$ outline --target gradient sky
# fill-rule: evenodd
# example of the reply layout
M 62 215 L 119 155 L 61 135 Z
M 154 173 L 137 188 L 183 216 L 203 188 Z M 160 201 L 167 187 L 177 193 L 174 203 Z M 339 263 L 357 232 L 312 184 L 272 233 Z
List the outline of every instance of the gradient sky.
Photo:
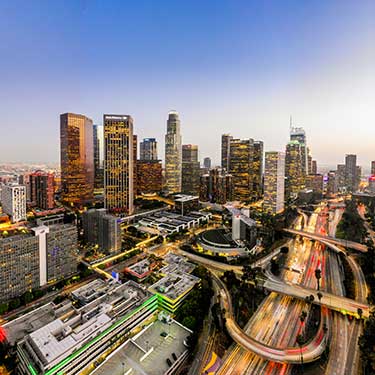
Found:
M 342 163 L 345 153 L 358 153 L 360 163 L 366 166 L 375 156 L 375 1 L 285 0 L 226 0 L 77 1 L 34 1 L 0 0 L 0 161 L 59 161 L 59 114 L 68 111 L 87 115 L 100 125 L 103 113 L 131 114 L 135 122 L 135 132 L 140 137 L 156 137 L 159 142 L 159 157 L 163 156 L 167 113 L 172 108 L 180 112 L 183 142 L 199 144 L 200 157 L 210 156 L 218 163 L 220 158 L 220 135 L 227 131 L 236 136 L 264 140 L 266 150 L 283 150 L 288 139 L 290 114 L 294 123 L 305 128 L 313 155 L 321 165 Z

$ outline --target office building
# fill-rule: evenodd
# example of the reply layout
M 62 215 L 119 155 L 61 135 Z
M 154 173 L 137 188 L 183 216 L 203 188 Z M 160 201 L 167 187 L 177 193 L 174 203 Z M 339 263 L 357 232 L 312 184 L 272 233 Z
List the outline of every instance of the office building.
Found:
M 371 161 L 371 175 L 375 175 L 375 161 Z
M 181 192 L 182 176 L 182 142 L 180 128 L 180 121 L 179 117 L 178 112 L 174 111 L 170 111 L 168 115 L 167 126 L 167 132 L 165 136 L 165 188 L 168 193 L 174 193 Z
M 94 189 L 104 189 L 104 172 L 102 164 L 101 156 L 102 144 L 101 146 L 102 141 L 102 137 L 103 127 L 98 125 L 93 125 L 93 141 L 94 147 L 93 145 L 94 165 Z
M 16 223 L 21 221 L 26 220 L 26 187 L 22 185 L 3 185 L 2 187 L 1 200 L 3 213 L 7 214 L 11 219 L 12 223 Z
M 18 176 L 18 184 L 26 187 L 26 202 L 29 203 L 31 202 L 30 182 L 30 173 L 26 173 Z M 5 184 L 9 184 L 10 183 L 4 182 Z
M 182 186 L 181 190 L 183 194 L 188 194 L 199 195 L 200 164 L 198 158 L 198 146 L 189 144 L 190 145 L 182 145 Z
M 55 205 L 54 198 L 54 176 L 52 173 L 48 173 L 41 171 L 35 171 L 29 175 L 30 187 L 30 202 L 32 206 L 45 210 L 53 209 Z
M 303 169 L 303 150 L 301 144 L 298 140 L 293 140 L 288 143 L 286 147 L 285 164 L 285 175 L 286 179 L 285 184 L 285 198 L 296 197 L 299 191 L 304 189 L 305 185 L 305 177 Z
M 312 163 L 311 174 L 317 174 L 317 162 L 316 160 L 312 160 Z
M 252 191 L 252 195 L 256 198 L 260 199 L 262 195 L 263 177 L 263 154 L 264 146 L 262 141 L 254 141 L 253 161 L 252 166 L 252 185 L 253 183 Z
M 270 213 L 275 214 L 282 212 L 284 210 L 285 188 L 285 154 L 281 152 L 274 152 L 270 151 L 265 153 L 265 161 L 264 184 L 264 210 Z
M 347 189 L 346 184 L 346 168 L 345 164 L 338 164 L 337 166 L 336 179 L 337 187 L 339 192 L 346 192 Z
M 203 161 L 203 164 L 204 168 L 208 170 L 211 169 L 211 158 L 209 157 L 205 157 Z
M 373 175 L 369 177 L 368 182 L 368 190 L 371 194 L 375 194 L 375 176 Z
M 127 115 L 123 115 L 105 114 L 103 119 L 104 127 L 104 197 L 105 207 L 110 213 L 114 213 L 122 216 L 133 213 L 134 188 L 133 184 L 134 180 L 134 149 L 133 126 L 133 120 L 131 116 Z
M 137 190 L 137 166 L 138 148 L 138 140 L 137 135 L 133 135 L 133 189 L 134 195 L 136 194 Z
M 323 191 L 323 175 L 321 174 L 311 174 L 307 176 L 306 177 L 306 189 L 311 190 L 316 194 L 318 195 L 322 195 Z
M 229 134 L 223 134 L 221 138 L 221 167 L 225 169 L 227 171 L 229 171 L 229 166 L 230 146 L 230 141 L 234 138 Z
M 248 201 L 251 199 L 253 190 L 253 168 L 254 142 L 252 139 L 230 139 L 229 166 L 229 172 L 232 176 L 233 180 L 233 196 L 234 200 L 243 201 Z
M 136 170 L 137 168 L 137 194 L 141 194 L 158 193 L 162 191 L 162 166 L 161 161 L 157 160 L 138 160 Z
M 60 114 L 61 165 L 62 193 L 62 200 L 66 203 L 73 206 L 81 206 L 93 200 L 94 178 L 94 163 L 93 140 L 93 124 L 92 120 L 83 115 L 70 113 Z
M 75 225 L 69 224 L 58 224 L 47 226 L 44 225 L 27 230 L 20 234 L 11 235 L 4 238 L 0 238 L 0 286 L 0 303 L 8 301 L 13 298 L 18 297 L 27 291 L 38 288 L 45 285 L 49 282 L 57 281 L 73 274 L 77 271 L 76 250 L 77 252 L 77 230 Z
M 306 135 L 305 130 L 301 127 L 291 127 L 290 136 L 290 141 L 294 141 L 299 142 L 300 146 L 301 160 L 301 165 L 302 175 L 304 176 L 308 174 L 309 173 L 308 166 L 308 155 L 309 151 L 307 146 Z
M 332 196 L 338 193 L 339 189 L 338 179 L 337 172 L 335 171 L 329 171 L 327 175 L 327 180 L 326 191 L 327 195 Z
M 107 214 L 107 209 L 91 209 L 83 213 L 83 229 L 84 239 L 86 243 L 99 246 L 100 250 L 107 253 L 113 253 L 121 250 L 121 231 L 119 218 L 113 215 Z
M 140 160 L 158 160 L 157 146 L 157 142 L 155 138 L 144 138 L 142 142 L 140 142 Z
M 200 179 L 200 200 L 203 202 L 208 202 L 222 204 L 233 200 L 233 182 L 232 175 L 226 172 L 225 169 L 219 168 L 215 168 L 210 170 L 207 174 L 202 175 Z
M 74 291 L 71 296 L 78 302 L 73 306 L 71 302 L 51 312 L 54 319 L 43 318 L 48 322 L 36 328 L 31 323 L 29 330 L 17 344 L 18 374 L 31 374 L 50 375 L 63 374 L 68 375 L 89 373 L 121 344 L 131 336 L 133 331 L 137 331 L 156 314 L 158 306 L 158 298 L 133 281 L 129 281 L 123 284 L 100 282 L 96 280 Z
M 345 184 L 348 192 L 354 192 L 357 190 L 359 182 L 358 171 L 356 163 L 357 157 L 356 155 L 351 154 L 347 154 L 345 158 Z

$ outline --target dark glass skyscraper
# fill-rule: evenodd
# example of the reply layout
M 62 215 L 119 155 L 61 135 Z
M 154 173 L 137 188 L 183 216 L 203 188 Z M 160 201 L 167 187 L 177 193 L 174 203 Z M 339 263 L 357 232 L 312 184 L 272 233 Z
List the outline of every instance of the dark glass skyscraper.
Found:
M 140 160 L 158 160 L 157 151 L 157 142 L 155 138 L 144 138 L 142 142 L 140 142 Z
M 182 145 L 182 192 L 188 194 L 198 195 L 199 193 L 200 164 L 198 160 L 198 146 L 189 144 L 187 145 Z
M 221 140 L 221 167 L 229 171 L 229 164 L 230 146 L 230 142 L 233 137 L 231 135 L 227 134 L 223 134 Z

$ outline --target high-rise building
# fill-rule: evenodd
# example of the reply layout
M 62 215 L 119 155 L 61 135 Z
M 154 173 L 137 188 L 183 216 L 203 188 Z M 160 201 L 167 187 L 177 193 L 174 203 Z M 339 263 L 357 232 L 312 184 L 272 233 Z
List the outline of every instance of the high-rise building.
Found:
M 94 178 L 94 164 L 93 141 L 93 124 L 92 120 L 83 115 L 70 113 L 60 114 L 61 163 L 62 195 L 62 200 L 68 204 L 73 205 L 82 205 L 93 200 Z
M 358 186 L 358 172 L 356 163 L 357 157 L 356 155 L 352 154 L 347 154 L 345 158 L 345 184 L 348 192 L 354 192 L 357 190 Z
M 178 112 L 174 111 L 170 111 L 168 115 L 167 126 L 167 132 L 165 136 L 165 175 L 166 189 L 168 193 L 176 193 L 181 191 L 182 175 L 182 143 L 180 129 L 180 121 L 179 117 Z
M 104 132 L 103 131 L 102 126 L 97 125 L 93 125 L 93 141 L 94 147 L 93 145 L 94 165 L 94 185 L 95 189 L 103 189 L 104 185 L 104 172 L 101 161 L 101 156 L 100 158 L 102 146 L 101 145 L 102 138 L 100 133 Z
M 229 166 L 230 146 L 230 142 L 233 137 L 229 134 L 223 134 L 221 138 L 221 167 L 226 169 L 226 171 L 229 171 Z
M 18 184 L 20 185 L 24 185 L 26 188 L 26 200 L 28 203 L 31 202 L 31 198 L 30 183 L 30 173 L 26 173 L 18 176 Z
M 198 146 L 189 144 L 187 145 L 182 145 L 182 187 L 181 191 L 186 194 L 199 195 L 199 190 L 200 168 L 200 164 L 198 160 Z
M 312 174 L 317 174 L 317 162 L 316 160 L 312 160 L 311 166 L 312 164 L 311 173 Z
M 157 160 L 137 160 L 137 194 L 157 193 L 162 191 L 162 166 L 161 161 Z
M 201 176 L 200 179 L 200 200 L 204 202 L 208 201 L 212 203 L 224 204 L 229 201 L 233 201 L 233 186 L 232 175 L 226 172 L 226 170 L 221 168 L 213 168 L 215 169 L 210 169 L 208 173 Z
M 3 212 L 10 216 L 12 222 L 14 223 L 26 220 L 26 187 L 22 185 L 3 185 L 2 188 L 1 200 Z
M 276 214 L 284 210 L 285 188 L 285 154 L 281 152 L 275 152 L 271 151 L 265 153 L 265 160 L 264 183 L 264 210 L 273 214 Z
M 123 115 L 105 114 L 103 119 L 104 127 L 104 186 L 105 208 L 111 213 L 122 215 L 132 214 L 133 210 L 134 190 L 133 184 L 134 176 L 134 160 L 133 119 L 128 115 Z
M 297 140 L 293 140 L 288 143 L 286 147 L 285 162 L 285 178 L 286 176 L 285 187 L 286 199 L 290 197 L 296 197 L 300 190 L 304 189 L 305 185 L 305 176 L 303 170 L 303 148 L 301 147 L 301 143 Z
M 307 174 L 315 174 L 317 173 L 313 173 L 313 164 L 312 155 L 311 155 L 309 147 L 307 147 L 307 149 L 308 157 L 307 155 L 308 163 Z
M 157 142 L 155 138 L 144 138 L 142 142 L 140 142 L 140 160 L 158 160 L 157 147 Z
M 298 141 L 300 144 L 301 161 L 302 175 L 304 176 L 308 174 L 309 173 L 308 166 L 308 151 L 305 130 L 301 127 L 292 127 L 290 133 L 290 141 Z
M 24 233 L 4 238 L 0 238 L 0 286 L 0 303 L 5 302 L 26 292 L 40 287 L 45 285 L 49 282 L 53 282 L 71 275 L 77 271 L 76 250 L 77 252 L 77 229 L 75 225 L 71 224 L 54 224 L 56 225 L 46 226 L 42 225 Z
M 255 197 L 259 199 L 262 195 L 262 190 L 263 182 L 262 184 L 263 172 L 263 151 L 264 147 L 262 141 L 254 141 L 254 148 L 252 168 L 252 172 L 253 176 L 252 178 L 253 182 L 252 193 Z
M 337 165 L 336 182 L 337 188 L 339 192 L 342 192 L 346 191 L 346 168 L 345 164 L 339 164 Z
M 243 201 L 248 201 L 251 197 L 253 186 L 253 168 L 254 143 L 253 139 L 231 139 L 230 142 L 229 167 L 229 172 L 233 178 L 233 192 L 234 200 Z
M 375 175 L 375 161 L 371 161 L 371 174 L 372 176 Z
M 52 173 L 48 173 L 41 171 L 35 171 L 29 175 L 30 181 L 30 200 L 32 205 L 44 210 L 53 209 L 55 205 L 54 200 L 54 176 Z
M 211 158 L 209 157 L 205 157 L 203 161 L 203 165 L 205 169 L 210 169 L 211 167 Z
M 306 189 L 312 190 L 314 193 L 318 194 L 322 194 L 323 192 L 323 175 L 319 174 L 311 174 L 307 176 L 306 177 Z
M 119 218 L 113 215 L 107 214 L 106 209 L 90 209 L 83 214 L 83 229 L 84 239 L 86 243 L 95 244 L 99 245 L 100 249 L 104 252 L 111 253 L 121 251 L 121 231 Z
M 133 190 L 135 195 L 137 191 L 137 166 L 138 148 L 138 139 L 137 135 L 133 135 Z

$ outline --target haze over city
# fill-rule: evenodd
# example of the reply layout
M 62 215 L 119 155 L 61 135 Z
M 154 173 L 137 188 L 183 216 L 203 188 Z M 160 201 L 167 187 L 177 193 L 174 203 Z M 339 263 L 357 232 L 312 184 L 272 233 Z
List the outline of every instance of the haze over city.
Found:
M 92 118 L 96 124 L 102 124 L 103 113 L 130 114 L 134 119 L 135 132 L 140 137 L 155 136 L 159 142 L 162 156 L 167 113 L 174 108 L 180 113 L 183 143 L 199 144 L 200 159 L 209 155 L 217 165 L 220 161 L 220 135 L 229 131 L 243 138 L 264 139 L 265 150 L 283 150 L 288 139 L 290 114 L 295 126 L 304 126 L 315 159 L 323 166 L 341 163 L 345 153 L 357 153 L 359 164 L 366 166 L 372 160 L 375 113 L 374 99 L 375 85 L 374 67 L 375 5 L 374 1 L 322 1 L 312 2 L 290 1 L 179 1 L 95 2 L 91 1 L 33 2 L 13 1 L 0 3 L 0 31 L 1 39 L 0 80 L 1 84 L 0 111 L 1 142 L 0 161 L 59 162 L 59 114 L 66 112 L 82 113 Z

